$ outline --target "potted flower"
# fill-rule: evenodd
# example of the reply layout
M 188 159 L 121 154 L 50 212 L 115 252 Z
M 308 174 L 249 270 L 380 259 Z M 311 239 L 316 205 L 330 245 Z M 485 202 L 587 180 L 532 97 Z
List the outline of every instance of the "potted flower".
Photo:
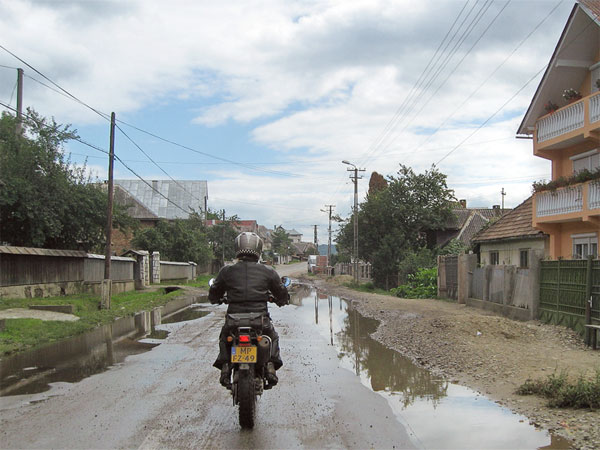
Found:
M 563 91 L 563 98 L 569 102 L 573 102 L 578 100 L 581 99 L 581 94 L 576 90 L 572 88 L 570 88 Z
M 545 112 L 551 114 L 554 112 L 559 108 L 558 105 L 549 100 L 544 106 Z

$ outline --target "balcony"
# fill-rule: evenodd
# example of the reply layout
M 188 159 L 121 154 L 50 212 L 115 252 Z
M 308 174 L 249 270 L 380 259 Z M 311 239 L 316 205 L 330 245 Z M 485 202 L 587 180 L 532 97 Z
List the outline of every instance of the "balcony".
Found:
M 535 194 L 534 199 L 534 204 L 533 225 L 547 223 L 554 223 L 580 221 L 596 222 L 600 221 L 600 182 L 597 180 L 557 189 L 554 191 L 546 191 Z
M 578 143 L 590 138 L 597 139 L 600 131 L 600 91 L 590 96 L 587 96 L 576 102 L 559 109 L 552 113 L 541 117 L 536 123 L 536 130 L 534 144 L 534 154 L 547 157 L 543 151 L 559 148 L 564 148 Z

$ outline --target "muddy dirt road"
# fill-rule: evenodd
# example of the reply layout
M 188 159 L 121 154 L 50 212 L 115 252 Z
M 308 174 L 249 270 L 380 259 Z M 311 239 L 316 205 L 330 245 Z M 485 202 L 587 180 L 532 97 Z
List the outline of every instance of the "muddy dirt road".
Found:
M 568 443 L 528 424 L 527 419 L 497 405 L 479 394 L 420 367 L 369 337 L 378 329 L 378 321 L 362 315 L 341 297 L 316 291 L 312 286 L 297 286 L 290 306 L 272 309 L 272 316 L 280 336 L 285 366 L 279 371 L 280 385 L 264 394 L 259 401 L 257 424 L 253 431 L 241 431 L 228 392 L 218 384 L 218 371 L 210 366 L 216 355 L 216 342 L 225 312 L 225 306 L 200 305 L 209 314 L 193 320 L 162 325 L 170 334 L 161 344 L 144 353 L 133 355 L 107 371 L 86 378 L 76 383 L 53 383 L 51 389 L 43 393 L 0 397 L 0 440 L 2 448 L 382 448 L 564 448 Z M 279 274 L 292 274 L 296 268 L 289 266 Z

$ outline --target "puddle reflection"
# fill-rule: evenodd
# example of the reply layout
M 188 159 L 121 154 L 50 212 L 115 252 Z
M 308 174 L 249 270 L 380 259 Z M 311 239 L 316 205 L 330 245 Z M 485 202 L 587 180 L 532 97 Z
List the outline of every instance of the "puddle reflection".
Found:
M 336 348 L 341 366 L 355 373 L 364 385 L 385 398 L 400 422 L 404 424 L 418 447 L 429 448 L 540 448 L 557 449 L 570 448 L 569 442 L 544 430 L 539 430 L 529 424 L 525 417 L 517 415 L 469 389 L 449 382 L 414 364 L 411 360 L 384 346 L 369 336 L 377 330 L 378 320 L 363 317 L 344 300 L 338 297 L 325 295 L 307 287 L 296 291 L 291 303 L 299 306 L 297 311 L 304 321 L 312 323 L 326 339 L 328 344 Z

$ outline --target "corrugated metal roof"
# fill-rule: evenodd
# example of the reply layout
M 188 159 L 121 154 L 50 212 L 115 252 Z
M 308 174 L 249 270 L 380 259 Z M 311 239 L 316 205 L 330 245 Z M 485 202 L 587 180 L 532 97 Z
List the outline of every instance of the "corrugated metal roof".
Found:
M 115 185 L 119 186 L 125 190 L 134 198 L 159 218 L 168 219 L 188 218 L 191 210 L 198 212 L 204 212 L 204 202 L 208 195 L 207 186 L 207 181 L 201 180 L 154 180 L 149 183 L 151 186 L 140 180 L 114 180 Z
M 45 256 L 72 257 L 80 257 L 84 258 L 87 257 L 87 253 L 83 251 L 71 250 L 48 249 L 34 248 L 25 247 L 5 246 L 0 246 L 0 254 L 28 255 Z

